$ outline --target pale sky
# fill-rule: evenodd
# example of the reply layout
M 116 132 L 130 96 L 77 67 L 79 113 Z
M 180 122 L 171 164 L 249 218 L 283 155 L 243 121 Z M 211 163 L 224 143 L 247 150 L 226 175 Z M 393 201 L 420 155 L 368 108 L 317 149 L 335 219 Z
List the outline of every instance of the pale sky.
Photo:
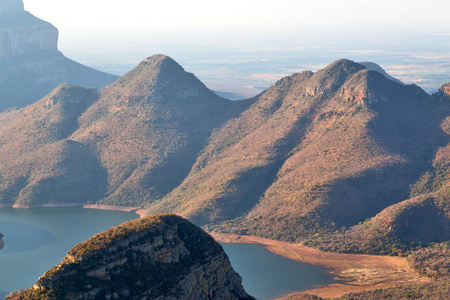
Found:
M 450 0 L 444 0 L 268 0 L 229 0 L 225 1 L 205 0 L 167 0 L 163 1 L 137 0 L 118 1 L 110 0 L 24 0 L 25 8 L 36 16 L 53 24 L 60 30 L 60 39 L 64 40 L 81 41 L 85 39 L 103 39 L 108 40 L 113 37 L 136 38 L 159 38 L 165 41 L 185 42 L 194 41 L 212 41 L 230 43 L 244 40 L 255 41 L 293 39 L 319 34 L 325 34 L 336 37 L 354 35 L 406 35 L 418 33 L 450 33 Z

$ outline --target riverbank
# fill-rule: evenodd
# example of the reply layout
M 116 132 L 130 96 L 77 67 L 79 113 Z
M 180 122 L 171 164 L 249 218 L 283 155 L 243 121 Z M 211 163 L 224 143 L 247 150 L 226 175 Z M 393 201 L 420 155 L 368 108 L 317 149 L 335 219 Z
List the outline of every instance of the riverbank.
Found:
M 337 280 L 343 281 L 339 284 L 332 284 L 319 288 L 303 291 L 325 298 L 331 298 L 338 297 L 347 293 L 380 288 L 386 288 L 398 285 L 404 285 L 413 283 L 430 281 L 428 278 L 422 277 L 411 268 L 405 258 L 385 256 L 330 253 L 321 251 L 298 244 L 289 243 L 251 236 L 241 236 L 233 234 L 227 234 L 210 232 L 216 241 L 227 243 L 256 243 L 266 246 L 268 250 L 288 258 L 303 262 L 327 267 L 331 273 L 335 275 Z
M 146 212 L 144 208 L 143 210 L 142 207 L 127 207 L 123 206 L 105 205 L 93 204 L 89 204 L 87 205 L 83 205 L 83 208 L 92 209 L 109 210 L 113 210 L 129 212 L 134 212 L 140 216 L 140 218 L 142 218 L 146 216 Z
M 142 207 L 122 206 L 107 205 L 91 204 L 87 204 L 83 205 L 79 203 L 61 203 L 57 204 L 51 203 L 53 204 L 44 204 L 37 206 L 30 206 L 20 205 L 16 204 L 11 207 L 16 208 L 24 209 L 35 208 L 71 208 L 82 207 L 88 209 L 110 210 L 130 212 L 134 212 L 142 218 L 146 216 L 146 211 Z M 6 204 L 0 207 L 8 207 Z
M 267 249 L 276 254 L 292 259 L 303 262 L 327 267 L 334 276 L 343 283 L 338 284 L 333 284 L 311 290 L 303 291 L 325 298 L 329 298 L 338 297 L 347 293 L 380 288 L 386 288 L 398 285 L 403 285 L 429 281 L 427 277 L 422 277 L 418 274 L 410 267 L 405 258 L 386 256 L 365 255 L 332 253 L 324 252 L 298 244 L 289 243 L 251 236 L 243 236 L 232 234 L 228 234 L 209 232 L 216 241 L 227 243 L 254 243 L 264 245 Z M 141 218 L 146 216 L 146 211 L 140 207 L 128 207 L 108 205 L 90 204 L 81 206 L 87 209 L 116 210 L 137 213 Z M 62 205 L 45 205 L 45 207 L 82 207 L 78 204 L 64 204 Z

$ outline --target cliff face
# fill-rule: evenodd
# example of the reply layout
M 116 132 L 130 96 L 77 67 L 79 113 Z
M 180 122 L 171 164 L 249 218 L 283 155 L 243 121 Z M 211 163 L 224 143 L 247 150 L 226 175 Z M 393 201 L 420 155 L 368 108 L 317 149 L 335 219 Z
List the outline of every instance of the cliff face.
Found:
M 63 261 L 40 277 L 32 289 L 11 294 L 7 299 L 40 299 L 47 297 L 46 299 L 116 299 L 120 298 L 135 299 L 253 299 L 243 289 L 240 276 L 233 270 L 227 257 L 220 245 L 204 232 L 184 219 L 174 215 L 157 215 L 146 218 L 128 222 L 101 233 L 71 249 Z
M 0 30 L 0 58 L 16 56 L 36 51 L 49 50 L 57 50 L 58 34 L 56 27 L 33 16 L 29 13 L 24 11 L 22 12 L 12 13 L 4 15 L 0 18 L 0 21 L 3 26 Z
M 84 86 L 100 88 L 116 80 L 117 76 L 104 73 L 79 64 L 67 58 L 57 49 L 58 37 L 58 30 L 51 24 L 35 17 L 25 10 L 22 0 L 1 0 L 0 5 L 0 112 L 8 108 L 16 106 L 24 106 L 38 100 L 63 82 Z
M 17 56 L 38 51 L 57 50 L 58 36 L 58 31 L 54 26 L 49 23 L 39 19 L 24 10 L 24 6 L 22 0 L 5 0 L 0 3 L 0 58 Z

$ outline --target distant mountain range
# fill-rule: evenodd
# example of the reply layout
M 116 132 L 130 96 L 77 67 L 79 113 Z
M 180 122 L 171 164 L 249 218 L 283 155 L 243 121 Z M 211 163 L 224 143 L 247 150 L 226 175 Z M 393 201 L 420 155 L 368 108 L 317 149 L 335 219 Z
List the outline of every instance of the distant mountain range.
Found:
M 67 58 L 57 49 L 58 37 L 58 30 L 51 24 L 37 18 L 25 10 L 22 0 L 2 0 L 0 4 L 0 111 L 13 107 L 21 107 L 35 102 L 50 92 L 60 84 L 65 82 L 82 86 L 101 88 L 115 81 L 119 77 L 98 71 L 80 64 Z
M 324 249 L 349 252 L 388 253 L 405 250 L 419 243 L 443 242 L 450 239 L 449 169 L 450 99 L 449 85 L 443 85 L 438 93 L 431 96 L 415 85 L 404 85 L 362 65 L 348 60 L 340 60 L 315 73 L 308 71 L 283 78 L 257 97 L 242 101 L 232 101 L 219 97 L 169 57 L 156 55 L 147 59 L 114 83 L 100 90 L 64 84 L 34 104 L 0 114 L 0 203 L 5 206 L 34 207 L 93 203 L 147 207 L 148 213 L 170 212 L 179 214 L 210 230 L 248 234 L 288 241 L 300 241 Z

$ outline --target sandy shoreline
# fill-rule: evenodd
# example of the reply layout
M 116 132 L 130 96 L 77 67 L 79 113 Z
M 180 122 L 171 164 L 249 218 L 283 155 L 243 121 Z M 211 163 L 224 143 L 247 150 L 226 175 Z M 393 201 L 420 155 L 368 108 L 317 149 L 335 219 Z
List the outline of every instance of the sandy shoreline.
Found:
M 327 267 L 337 280 L 343 281 L 345 283 L 328 285 L 323 287 L 304 291 L 321 297 L 328 298 L 338 297 L 346 293 L 390 287 L 397 285 L 403 285 L 421 282 L 430 281 L 427 277 L 422 277 L 411 268 L 405 258 L 398 257 L 354 254 L 348 254 L 330 253 L 321 251 L 298 244 L 289 243 L 252 236 L 242 236 L 234 234 L 229 234 L 212 232 L 208 232 L 217 242 L 232 243 L 252 243 L 264 245 L 267 249 L 276 254 L 295 260 L 311 264 L 319 265 Z M 45 205 L 45 207 L 81 207 L 89 209 L 114 210 L 138 213 L 141 218 L 146 216 L 145 210 L 141 207 L 128 207 L 108 205 L 88 204 L 89 205 L 71 204 L 65 204 L 61 205 Z M 15 208 L 29 208 L 14 205 Z
M 242 236 L 231 234 L 216 233 L 212 232 L 211 234 L 216 241 L 228 243 L 256 243 L 266 246 L 270 251 L 288 258 L 307 263 L 324 266 L 330 269 L 330 272 L 335 275 L 338 280 L 345 281 L 341 284 L 332 284 L 323 287 L 305 291 L 318 296 L 326 298 L 338 297 L 347 293 L 380 288 L 385 288 L 397 285 L 412 284 L 410 283 L 428 281 L 427 278 L 422 277 L 411 268 L 405 258 L 386 256 L 332 253 L 324 252 L 297 244 L 295 244 L 250 236 Z
M 33 208 L 71 208 L 82 207 L 88 209 L 112 210 L 128 212 L 134 212 L 140 216 L 140 218 L 147 216 L 145 210 L 141 207 L 132 207 L 108 205 L 91 204 L 87 204 L 83 205 L 78 203 L 65 203 L 61 204 L 46 204 L 38 206 L 28 207 L 30 206 L 18 205 L 16 204 L 11 207 L 16 208 L 26 209 Z M 9 207 L 5 205 L 0 207 Z
M 115 210 L 129 212 L 134 212 L 140 216 L 140 218 L 142 218 L 146 216 L 145 210 L 141 207 L 127 207 L 123 206 L 103 205 L 93 204 L 89 204 L 87 205 L 83 205 L 83 208 L 91 209 L 110 210 Z

